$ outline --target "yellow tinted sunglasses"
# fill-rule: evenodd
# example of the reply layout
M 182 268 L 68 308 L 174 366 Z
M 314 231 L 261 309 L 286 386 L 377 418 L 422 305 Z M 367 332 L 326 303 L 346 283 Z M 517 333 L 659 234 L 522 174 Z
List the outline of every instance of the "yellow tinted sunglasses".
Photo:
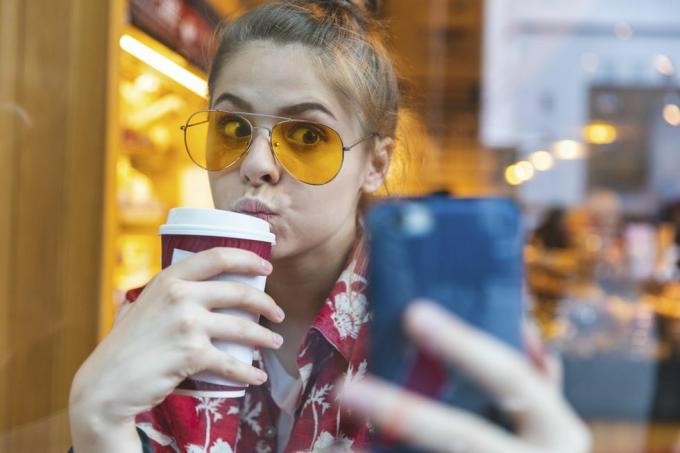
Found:
M 258 128 L 268 131 L 272 150 L 276 158 L 287 172 L 299 181 L 313 185 L 321 185 L 330 182 L 341 170 L 345 152 L 378 134 L 372 133 L 348 146 L 344 146 L 340 135 L 333 129 L 320 123 L 270 115 L 212 110 L 195 112 L 181 128 L 184 133 L 185 146 L 192 161 L 202 168 L 211 171 L 223 170 L 234 164 L 247 153 Z M 256 126 L 249 120 L 258 118 L 278 120 L 271 128 Z

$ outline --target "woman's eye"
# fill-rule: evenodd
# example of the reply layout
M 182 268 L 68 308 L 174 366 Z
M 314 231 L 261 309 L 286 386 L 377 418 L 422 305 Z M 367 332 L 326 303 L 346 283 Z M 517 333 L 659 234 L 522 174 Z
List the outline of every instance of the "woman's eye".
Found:
M 250 133 L 249 129 L 243 122 L 236 120 L 229 120 L 224 123 L 222 127 L 222 131 L 224 135 L 230 138 L 234 138 L 239 139 L 248 136 Z
M 312 127 L 308 126 L 299 126 L 292 131 L 288 136 L 291 141 L 297 144 L 304 145 L 308 146 L 317 144 L 322 138 L 320 131 Z

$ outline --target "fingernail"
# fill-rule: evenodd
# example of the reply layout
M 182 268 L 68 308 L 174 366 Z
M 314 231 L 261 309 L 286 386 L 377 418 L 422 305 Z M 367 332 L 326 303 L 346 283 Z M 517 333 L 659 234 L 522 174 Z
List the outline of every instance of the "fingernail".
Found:
M 498 401 L 499 405 L 504 411 L 511 412 L 524 412 L 528 410 L 528 404 L 520 398 L 507 397 L 509 398 L 502 399 Z
M 276 308 L 276 316 L 278 321 L 283 321 L 285 318 L 285 314 L 282 308 L 278 306 Z
M 268 261 L 263 259 L 261 262 L 263 270 L 267 273 L 270 273 L 273 269 L 273 265 Z
M 266 373 L 261 370 L 256 370 L 256 374 L 255 379 L 257 384 L 259 385 L 264 383 L 267 379 L 268 378 Z
M 426 333 L 428 331 L 432 329 L 436 329 L 441 327 L 448 326 L 451 321 L 455 321 L 455 318 L 446 310 L 437 304 L 429 301 L 418 301 L 413 303 L 409 309 L 408 315 L 410 319 L 412 326 L 420 332 Z
M 341 392 L 341 399 L 344 405 L 348 406 L 363 412 L 369 410 L 373 402 L 373 397 L 370 384 L 362 380 L 350 383 L 344 386 Z
M 284 340 L 282 336 L 278 334 L 274 333 L 272 334 L 273 338 L 273 343 L 275 347 L 275 348 L 279 348 L 283 344 Z

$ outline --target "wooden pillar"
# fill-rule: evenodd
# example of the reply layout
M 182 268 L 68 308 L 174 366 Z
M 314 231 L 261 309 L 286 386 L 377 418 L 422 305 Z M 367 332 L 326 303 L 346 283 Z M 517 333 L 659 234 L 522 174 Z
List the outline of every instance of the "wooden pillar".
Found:
M 1 0 L 0 9 L 0 451 L 64 451 L 70 442 L 66 415 L 69 388 L 74 372 L 97 343 L 103 262 L 102 248 L 107 194 L 113 170 L 110 160 L 110 137 L 114 129 L 112 77 L 116 77 L 116 53 L 112 51 L 120 15 L 116 13 L 121 3 L 116 1 L 66 0 L 39 1 Z
M 3 439 L 8 426 L 7 421 L 7 399 L 8 367 L 10 362 L 9 327 L 9 316 L 10 284 L 12 276 L 12 230 L 13 220 L 10 215 L 13 211 L 14 193 L 14 149 L 16 126 L 19 116 L 12 102 L 16 95 L 16 71 L 18 60 L 18 30 L 19 0 L 7 0 L 0 2 L 0 69 L 0 119 L 0 451 L 6 451 Z

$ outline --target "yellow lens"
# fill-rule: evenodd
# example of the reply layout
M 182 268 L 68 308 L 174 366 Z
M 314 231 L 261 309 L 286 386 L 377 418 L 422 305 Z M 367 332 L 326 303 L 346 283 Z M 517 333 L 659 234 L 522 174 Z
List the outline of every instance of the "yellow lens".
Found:
M 252 134 L 252 128 L 249 122 L 242 117 L 222 112 L 210 111 L 194 113 L 185 126 L 185 143 L 190 157 L 196 164 L 205 169 L 214 171 L 223 169 L 235 163 L 248 148 Z
M 343 158 L 342 142 L 338 134 L 329 127 L 314 123 L 302 121 L 286 121 L 276 125 L 272 132 L 272 146 L 282 166 L 293 176 L 303 182 L 316 185 L 324 184 L 332 180 L 337 174 L 342 166 Z

